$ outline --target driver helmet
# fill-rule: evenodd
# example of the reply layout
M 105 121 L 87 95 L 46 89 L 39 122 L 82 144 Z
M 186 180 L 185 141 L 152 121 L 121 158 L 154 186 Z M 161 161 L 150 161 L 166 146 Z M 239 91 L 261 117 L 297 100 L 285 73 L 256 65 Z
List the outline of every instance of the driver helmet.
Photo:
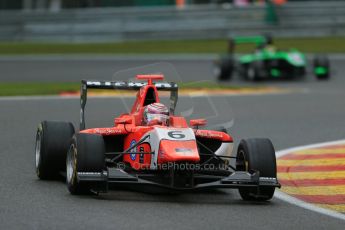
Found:
M 169 114 L 169 110 L 168 109 L 164 104 L 160 103 L 153 103 L 148 105 L 147 105 L 144 110 L 143 119 L 143 123 L 147 125 L 149 125 L 153 120 L 157 120 L 159 124 L 166 125 L 168 125 Z

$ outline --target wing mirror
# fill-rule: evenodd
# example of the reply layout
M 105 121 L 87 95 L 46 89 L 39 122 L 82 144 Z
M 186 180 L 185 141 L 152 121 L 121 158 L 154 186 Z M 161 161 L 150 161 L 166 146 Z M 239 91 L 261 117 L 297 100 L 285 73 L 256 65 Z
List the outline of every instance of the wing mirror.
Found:
M 115 124 L 131 124 L 132 122 L 132 118 L 130 117 L 126 117 L 124 118 L 115 118 Z
M 200 126 L 205 126 L 207 124 L 207 120 L 205 119 L 192 119 L 194 120 L 190 120 L 190 126 L 198 128 Z

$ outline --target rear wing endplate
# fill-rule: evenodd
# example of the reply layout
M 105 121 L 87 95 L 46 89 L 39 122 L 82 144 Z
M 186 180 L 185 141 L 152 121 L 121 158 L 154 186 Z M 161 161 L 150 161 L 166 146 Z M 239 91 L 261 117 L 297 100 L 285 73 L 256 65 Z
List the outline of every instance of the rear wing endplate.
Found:
M 114 81 L 94 81 L 82 80 L 81 84 L 81 88 L 80 95 L 81 93 L 80 103 L 81 107 L 80 114 L 80 130 L 85 130 L 85 108 L 87 100 L 87 89 L 98 89 L 121 90 L 140 90 L 141 86 L 142 87 L 148 84 L 147 83 L 139 82 Z M 174 115 L 175 110 L 178 98 L 178 85 L 173 82 L 158 82 L 154 84 L 157 90 L 165 91 L 170 91 L 170 106 L 169 110 L 171 115 Z

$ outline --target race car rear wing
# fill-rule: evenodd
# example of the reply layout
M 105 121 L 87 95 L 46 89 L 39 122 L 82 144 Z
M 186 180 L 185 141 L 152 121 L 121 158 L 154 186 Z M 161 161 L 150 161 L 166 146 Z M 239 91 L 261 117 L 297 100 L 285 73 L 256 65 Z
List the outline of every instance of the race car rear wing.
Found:
M 96 81 L 82 80 L 81 85 L 81 90 L 80 95 L 81 93 L 80 103 L 81 107 L 80 116 L 80 130 L 85 130 L 85 109 L 87 98 L 87 89 L 98 89 L 121 90 L 139 90 L 141 87 L 146 85 L 148 83 L 140 82 L 136 82 L 114 81 Z M 166 91 L 170 91 L 170 114 L 172 115 L 174 114 L 178 98 L 178 85 L 173 82 L 167 83 L 169 82 L 156 82 L 154 84 L 157 90 Z
M 240 36 L 229 38 L 228 43 L 228 53 L 232 54 L 234 52 L 235 48 L 236 45 L 243 44 L 254 44 L 257 46 L 263 45 L 268 43 L 272 43 L 272 37 L 269 35 L 261 35 L 263 36 L 257 35 L 259 36 Z

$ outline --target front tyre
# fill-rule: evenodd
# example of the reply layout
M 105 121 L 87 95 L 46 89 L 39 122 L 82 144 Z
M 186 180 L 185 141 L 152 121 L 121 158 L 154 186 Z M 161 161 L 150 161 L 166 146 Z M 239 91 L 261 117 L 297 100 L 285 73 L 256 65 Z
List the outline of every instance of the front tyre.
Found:
M 216 61 L 214 64 L 214 68 L 213 70 L 214 74 L 219 81 L 224 81 L 231 80 L 234 69 L 234 61 L 232 56 L 225 56 L 227 57 L 222 57 L 221 59 Z
M 52 179 L 57 177 L 60 172 L 65 170 L 65 162 L 66 156 L 69 146 L 70 140 L 75 132 L 72 124 L 68 122 L 48 121 L 42 121 L 38 126 L 36 135 L 35 156 L 35 167 L 37 176 L 41 179 Z
M 259 61 L 256 61 L 251 63 L 245 64 L 243 64 L 242 69 L 242 75 L 245 80 L 250 81 L 260 81 L 263 77 L 265 69 L 264 63 Z
M 67 155 L 66 162 L 66 181 L 68 189 L 70 193 L 75 195 L 82 194 L 86 194 L 90 192 L 95 186 L 99 182 L 95 181 L 96 182 L 80 181 L 78 178 L 78 172 L 94 174 L 102 174 L 105 167 L 105 146 L 103 138 L 101 135 L 87 134 L 79 133 L 74 136 Z
M 320 80 L 325 80 L 329 79 L 330 75 L 330 67 L 329 60 L 327 56 L 321 55 L 322 56 L 317 56 L 315 57 L 313 62 L 314 66 L 314 73 L 317 79 Z
M 237 154 L 236 165 L 236 171 L 257 171 L 260 173 L 260 177 L 265 177 L 276 178 L 277 173 L 276 166 L 276 160 L 275 151 L 273 145 L 269 139 L 259 138 L 252 139 L 242 140 L 239 145 Z M 273 196 L 276 187 L 265 187 L 261 186 L 257 188 L 240 188 L 239 192 L 243 200 L 259 201 L 263 201 L 270 200 Z

